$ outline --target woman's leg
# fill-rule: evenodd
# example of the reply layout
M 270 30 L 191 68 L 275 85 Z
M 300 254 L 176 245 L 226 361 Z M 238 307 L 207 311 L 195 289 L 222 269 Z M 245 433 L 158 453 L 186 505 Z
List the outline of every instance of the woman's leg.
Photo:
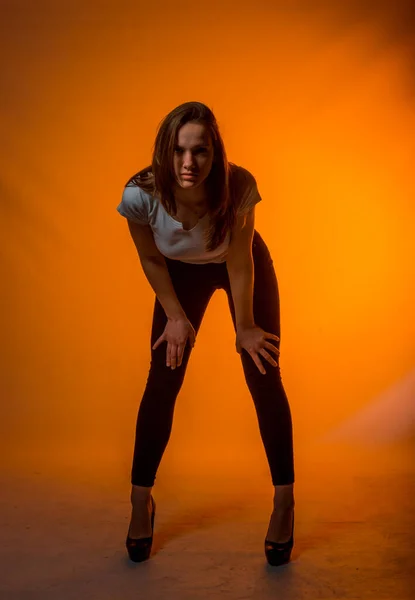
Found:
M 188 344 L 185 349 L 181 366 L 173 370 L 166 366 L 166 344 L 162 344 L 155 351 L 151 350 L 151 364 L 146 386 L 138 412 L 131 479 L 132 486 L 131 493 L 132 512 L 129 533 L 130 537 L 134 539 L 145 538 L 151 535 L 150 517 L 152 512 L 151 493 L 158 468 L 169 439 L 172 427 L 175 402 L 183 382 L 191 350 Z M 207 306 L 215 288 L 212 282 L 211 271 L 199 265 L 187 265 L 174 261 L 166 261 L 177 296 L 187 316 L 197 333 Z M 151 338 L 151 348 L 163 332 L 167 321 L 164 310 L 156 298 L 154 310 Z
M 247 384 L 253 399 L 258 419 L 261 437 L 263 442 L 275 490 L 274 503 L 274 513 L 267 536 L 272 541 L 282 541 L 291 534 L 291 519 L 287 519 L 287 512 L 292 513 L 293 501 L 294 468 L 292 420 L 288 401 L 281 378 L 280 367 L 273 367 L 263 359 L 266 374 L 262 375 L 248 353 L 243 350 L 241 359 Z M 270 254 L 260 235 L 255 231 L 252 250 L 254 265 L 254 289 L 253 306 L 255 323 L 264 330 L 280 337 L 280 314 L 278 284 Z M 235 326 L 235 313 L 228 277 L 225 290 L 226 290 L 233 321 Z M 279 348 L 280 343 L 270 340 Z
M 175 401 L 182 385 L 191 351 L 190 346 L 186 345 L 181 366 L 173 370 L 166 366 L 166 344 L 162 343 L 156 350 L 151 350 L 151 364 L 145 389 L 138 412 L 136 427 L 136 434 L 131 479 L 132 485 L 150 487 L 154 484 L 156 473 L 171 434 Z M 173 264 L 173 260 L 168 262 L 171 278 L 180 303 L 197 333 L 209 301 L 215 289 L 209 278 L 209 272 L 203 265 Z M 151 347 L 163 333 L 167 320 L 164 310 L 156 298 L 154 310 L 151 338 Z

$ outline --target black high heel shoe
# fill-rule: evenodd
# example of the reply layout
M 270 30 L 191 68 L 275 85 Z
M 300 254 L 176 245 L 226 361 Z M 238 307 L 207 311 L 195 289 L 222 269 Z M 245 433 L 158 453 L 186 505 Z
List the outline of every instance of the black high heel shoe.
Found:
M 283 543 L 278 543 L 266 540 L 265 541 L 265 553 L 268 563 L 272 566 L 279 566 L 284 564 L 290 561 L 291 554 L 293 546 L 294 532 L 294 513 L 293 511 L 292 528 L 291 536 L 289 540 Z
M 151 518 L 151 522 L 152 536 L 145 538 L 133 538 L 129 537 L 129 530 L 126 539 L 126 546 L 130 560 L 134 562 L 142 562 L 150 558 L 153 539 L 155 513 L 156 505 L 153 497 L 151 496 L 153 506 Z

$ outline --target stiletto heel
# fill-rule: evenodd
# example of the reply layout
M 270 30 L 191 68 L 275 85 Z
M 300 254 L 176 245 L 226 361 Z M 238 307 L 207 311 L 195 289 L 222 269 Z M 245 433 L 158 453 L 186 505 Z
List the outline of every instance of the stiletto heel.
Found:
M 134 562 L 142 562 L 149 559 L 151 552 L 153 539 L 154 529 L 154 525 L 155 513 L 156 505 L 153 497 L 151 496 L 153 506 L 151 518 L 151 522 L 152 536 L 145 538 L 133 538 L 129 537 L 129 530 L 126 539 L 126 546 L 130 560 Z
M 265 553 L 268 563 L 272 566 L 279 566 L 286 563 L 290 561 L 291 554 L 293 546 L 294 530 L 294 514 L 293 512 L 292 528 L 291 537 L 287 542 L 281 543 L 272 542 L 272 541 L 265 540 Z

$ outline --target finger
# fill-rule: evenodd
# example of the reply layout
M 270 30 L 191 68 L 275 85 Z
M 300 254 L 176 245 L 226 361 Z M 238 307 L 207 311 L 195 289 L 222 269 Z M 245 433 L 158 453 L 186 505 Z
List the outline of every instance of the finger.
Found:
M 177 366 L 179 367 L 181 366 L 184 352 L 185 345 L 181 344 L 178 346 L 177 356 L 178 358 L 177 362 Z
M 279 365 L 265 349 L 261 349 L 259 352 L 267 361 L 269 363 L 273 366 L 276 367 Z
M 253 351 L 250 355 L 254 361 L 254 362 L 258 368 L 261 373 L 262 374 L 266 374 L 265 368 L 264 367 L 257 353 L 253 353 Z
M 274 339 L 276 341 L 280 341 L 280 338 L 274 334 L 266 332 L 264 332 L 264 338 L 270 339 Z
M 176 368 L 177 364 L 177 346 L 175 345 L 171 345 L 170 362 L 171 369 L 173 370 Z
M 158 339 L 153 346 L 153 350 L 157 349 L 157 348 L 164 340 L 164 332 Z
M 181 363 L 181 361 L 182 355 L 180 351 L 180 346 L 182 345 L 178 344 L 176 348 L 175 358 L 176 360 L 176 364 L 175 368 L 179 367 Z
M 276 346 L 269 342 L 264 342 L 264 348 L 266 348 L 271 351 L 278 355 L 280 354 L 280 351 Z
M 170 367 L 171 361 L 171 346 L 168 342 L 166 352 L 166 366 L 169 367 Z
M 188 341 L 191 348 L 193 348 L 195 344 L 195 335 L 193 331 L 189 334 L 188 339 Z

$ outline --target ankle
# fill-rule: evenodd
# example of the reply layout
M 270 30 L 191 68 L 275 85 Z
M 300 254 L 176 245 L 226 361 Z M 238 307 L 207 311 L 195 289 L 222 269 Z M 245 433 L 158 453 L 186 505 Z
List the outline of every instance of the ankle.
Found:
M 293 485 L 289 486 L 276 486 L 273 501 L 274 509 L 277 510 L 289 511 L 294 509 L 295 503 L 293 489 Z
M 290 504 L 282 504 L 274 503 L 273 508 L 273 512 L 274 514 L 278 514 L 282 516 L 286 515 L 287 516 L 294 511 L 294 503 Z
M 152 487 L 147 487 L 132 485 L 131 494 L 130 499 L 132 504 L 138 504 L 140 505 L 145 504 L 149 504 L 151 497 Z
M 287 509 L 288 510 L 293 509 L 295 505 L 295 501 L 293 496 L 284 496 L 276 495 L 273 500 L 273 504 L 275 508 L 283 509 Z

